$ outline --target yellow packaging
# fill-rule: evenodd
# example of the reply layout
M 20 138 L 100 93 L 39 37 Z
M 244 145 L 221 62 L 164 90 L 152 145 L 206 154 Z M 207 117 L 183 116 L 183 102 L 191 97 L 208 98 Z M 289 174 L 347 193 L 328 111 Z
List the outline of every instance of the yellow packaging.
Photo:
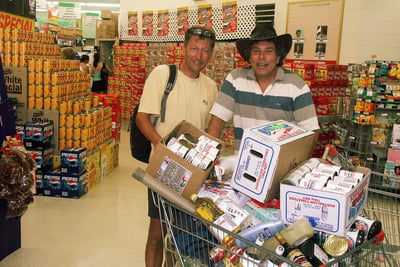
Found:
M 89 128 L 82 128 L 81 131 L 81 141 L 87 141 L 89 138 Z
M 78 128 L 82 127 L 82 119 L 83 115 L 81 114 L 75 114 L 74 117 L 74 128 Z
M 43 109 L 44 108 L 46 110 L 51 110 L 52 108 L 52 101 L 51 97 L 44 97 Z
M 73 135 L 73 139 L 76 140 L 81 140 L 81 128 L 74 128 Z
M 19 42 L 14 41 L 11 43 L 12 53 L 12 54 L 17 55 L 19 55 L 19 50 L 20 52 L 19 46 Z
M 33 96 L 29 96 L 28 99 L 28 106 L 30 109 L 34 109 L 36 105 L 36 98 Z
M 66 140 L 64 138 L 60 138 L 59 141 L 59 149 L 62 150 L 66 148 L 67 148 L 66 145 Z
M 81 147 L 81 141 L 79 140 L 74 140 L 73 145 L 75 147 Z
M 53 72 L 51 76 L 51 84 L 54 85 L 58 84 L 59 83 L 58 78 L 58 72 Z
M 51 97 L 52 95 L 52 89 L 51 85 L 48 84 L 44 84 L 43 87 L 43 96 L 46 97 Z
M 43 59 L 39 58 L 36 60 L 36 65 L 35 63 L 36 68 L 36 72 L 43 72 Z
M 56 96 L 54 97 L 52 97 L 52 110 L 58 110 L 60 107 L 60 98 Z
M 60 114 L 59 119 L 59 123 L 60 127 L 66 127 L 66 125 L 67 115 L 65 114 Z
M 74 114 L 70 113 L 69 112 L 66 116 L 66 126 L 71 128 L 73 127 L 74 119 Z
M 19 66 L 23 67 L 26 66 L 27 66 L 28 62 L 27 64 L 28 59 L 27 61 L 27 57 L 24 53 L 23 55 L 20 55 L 19 60 Z
M 51 73 L 48 72 L 44 72 L 43 75 L 43 83 L 47 85 L 50 85 L 51 83 Z
M 91 108 L 91 99 L 89 98 L 85 98 L 84 103 L 84 110 L 85 112 L 89 112 Z
M 81 105 L 80 101 L 74 101 L 73 104 L 73 113 L 75 114 L 79 114 L 81 111 Z
M 92 125 L 91 120 L 91 114 L 89 113 L 87 113 L 83 115 L 83 121 L 82 126 L 85 127 L 90 127 Z
M 19 67 L 19 57 L 21 56 L 17 55 L 12 55 L 12 66 L 17 67 Z
M 73 139 L 74 132 L 74 128 L 70 127 L 65 128 L 67 129 L 66 132 L 66 139 L 69 140 L 73 140 L 74 138 Z
M 47 60 L 43 60 L 43 72 L 47 72 L 46 73 L 51 71 L 51 64 L 52 60 L 46 59 Z M 51 81 L 51 77 L 50 75 L 50 79 Z
M 67 135 L 67 127 L 63 126 L 60 126 L 59 131 L 59 138 L 61 139 L 65 139 Z
M 66 101 L 62 101 L 59 106 L 60 106 L 60 114 L 67 114 L 67 103 Z
M 12 57 L 11 54 L 7 53 L 8 54 L 3 54 L 4 64 L 4 66 L 9 67 L 7 66 L 11 66 L 12 61 Z
M 72 113 L 73 109 L 73 101 L 72 100 L 68 100 L 67 103 L 67 111 L 68 115 L 70 113 Z
M 5 41 L 4 44 L 4 50 L 5 54 L 10 54 L 11 56 L 12 52 L 12 42 L 10 41 Z
M 36 101 L 35 99 L 35 108 L 38 109 L 43 109 L 43 97 L 35 97 Z
M 38 72 L 36 73 L 35 84 L 39 85 L 37 84 L 42 84 L 43 82 L 43 72 Z
M 36 85 L 34 84 L 29 84 L 28 87 L 28 96 L 35 96 L 35 89 Z
M 66 147 L 68 148 L 72 148 L 73 146 L 73 142 L 75 141 L 71 139 L 67 139 L 66 142 Z
M 41 84 L 36 84 L 35 87 L 35 96 L 38 97 L 43 97 L 43 85 Z

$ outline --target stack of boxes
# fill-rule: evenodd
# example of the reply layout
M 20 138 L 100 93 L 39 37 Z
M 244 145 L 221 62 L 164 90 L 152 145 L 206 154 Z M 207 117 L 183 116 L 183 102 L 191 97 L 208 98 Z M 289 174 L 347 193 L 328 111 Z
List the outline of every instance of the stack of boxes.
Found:
M 3 65 L 6 67 L 10 66 L 19 67 L 26 66 L 29 59 L 41 57 L 52 58 L 59 58 L 61 53 L 60 46 L 55 44 L 53 35 L 48 34 L 9 28 L 6 29 L 0 28 L 0 48 Z
M 114 39 L 117 35 L 118 37 L 118 14 L 113 13 L 109 10 L 102 10 L 101 13 L 101 20 L 98 20 L 96 24 L 96 38 L 99 39 Z

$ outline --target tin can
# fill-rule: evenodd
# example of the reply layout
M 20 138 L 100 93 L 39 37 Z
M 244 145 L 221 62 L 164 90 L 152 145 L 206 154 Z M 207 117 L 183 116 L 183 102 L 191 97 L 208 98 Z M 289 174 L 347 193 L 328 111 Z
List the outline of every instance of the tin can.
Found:
M 304 177 L 302 175 L 295 172 L 293 172 L 288 175 L 282 180 L 282 184 L 285 184 L 297 186 L 299 185 L 299 181 Z
M 362 244 L 364 240 L 365 233 L 363 230 L 357 229 L 350 229 L 350 230 L 346 232 L 345 236 L 349 244 L 349 248 L 352 249 Z
M 333 189 L 339 191 L 344 192 L 346 193 L 351 191 L 354 187 L 355 186 L 346 183 L 334 181 L 333 180 L 329 180 L 326 185 L 327 188 Z
M 76 140 L 81 140 L 81 128 L 73 128 L 73 139 Z
M 60 98 L 58 96 L 54 96 L 53 98 L 52 96 L 52 110 L 56 110 L 60 109 Z
M 213 147 L 218 148 L 216 149 L 221 149 L 222 145 L 218 142 L 217 141 L 210 138 L 204 135 L 200 135 L 202 136 L 199 136 L 198 140 L 199 140 L 198 142 L 205 140 L 204 141 Z
M 351 185 L 354 187 L 357 186 L 358 182 L 359 182 L 358 180 L 351 177 L 335 176 L 333 179 L 333 181 L 339 182 Z
M 337 176 L 337 172 L 334 170 L 327 170 L 318 168 L 311 170 L 311 175 L 313 175 L 313 176 L 322 174 L 327 175 L 331 178 L 333 178 L 336 174 Z
M 178 142 L 178 143 L 180 146 L 177 152 L 176 153 L 179 157 L 184 158 L 186 154 L 189 150 L 189 148 L 187 148 L 187 147 L 183 145 Z
M 325 184 L 332 178 L 328 175 L 321 173 L 317 174 L 319 173 L 309 173 L 307 174 L 306 174 L 304 178 L 305 178 L 318 181 L 323 182 Z
M 359 172 L 354 172 L 345 170 L 341 170 L 338 175 L 339 176 L 347 177 L 351 177 L 357 179 L 359 181 L 363 179 L 364 174 Z
M 52 102 L 52 101 L 51 97 L 44 97 L 43 109 L 44 108 L 46 110 L 51 110 Z
M 325 185 L 325 183 L 317 180 L 307 179 L 308 178 L 303 178 L 299 180 L 299 182 L 298 186 L 303 188 L 319 190 L 323 190 L 322 189 Z
M 34 84 L 29 84 L 28 87 L 28 96 L 35 96 L 36 85 Z
M 223 248 L 219 247 L 213 247 L 209 252 L 210 259 L 215 263 L 219 262 L 221 260 L 225 257 L 225 250 Z
M 67 134 L 67 128 L 64 126 L 60 126 L 59 131 L 59 138 L 61 139 L 65 139 Z
M 74 125 L 74 114 L 67 114 L 66 119 L 66 126 L 70 128 L 72 128 Z
M 72 148 L 73 146 L 74 140 L 70 139 L 67 139 L 66 142 L 66 147 L 68 148 Z
M 193 165 L 196 167 L 198 167 L 203 159 L 204 157 L 201 153 L 197 153 L 192 160 L 191 163 Z
M 61 139 L 60 137 L 59 142 L 59 149 L 62 150 L 66 148 L 66 140 L 65 139 Z
M 336 257 L 341 256 L 346 253 L 349 247 L 348 241 L 347 241 L 346 237 L 339 236 L 335 235 L 330 235 L 325 241 L 323 245 L 323 249 L 324 249 L 326 253 L 333 257 Z
M 74 132 L 74 128 L 70 127 L 67 127 L 66 130 L 66 136 L 67 140 L 73 140 Z
M 35 108 L 38 109 L 43 109 L 43 97 L 35 97 Z
M 212 160 L 210 159 L 206 156 L 205 155 L 198 166 L 200 168 L 205 170 L 209 168 L 207 167 L 210 167 L 212 163 Z
M 307 267 L 312 267 L 311 263 L 307 260 L 305 256 L 300 250 L 301 249 L 293 249 L 288 253 L 287 258 L 290 260 L 300 265 L 300 266 Z
M 360 216 L 357 216 L 355 223 L 353 224 L 351 228 L 362 230 L 366 233 L 365 234 L 364 238 L 368 240 L 372 238 L 378 234 L 382 229 L 382 224 L 379 220 L 374 220 Z
M 198 153 L 195 149 L 190 149 L 184 158 L 186 160 L 189 162 L 193 162 L 192 161 L 194 158 Z
M 233 247 L 231 250 L 231 252 L 228 257 L 231 263 L 234 264 L 238 263 L 239 260 L 243 253 L 246 249 L 246 248 Z

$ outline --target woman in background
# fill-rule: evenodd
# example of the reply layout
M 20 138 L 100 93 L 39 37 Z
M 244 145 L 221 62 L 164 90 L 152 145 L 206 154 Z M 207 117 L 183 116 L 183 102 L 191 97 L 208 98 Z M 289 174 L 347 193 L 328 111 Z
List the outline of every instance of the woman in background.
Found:
M 82 55 L 80 59 L 80 71 L 84 72 L 85 73 L 89 73 L 89 68 L 88 64 L 89 60 L 89 56 L 87 55 Z
M 104 66 L 109 73 L 111 73 L 112 72 L 110 68 L 104 63 L 100 61 L 100 54 L 95 52 L 94 57 L 93 65 L 90 66 L 90 72 L 92 75 L 93 79 L 92 90 L 91 88 L 92 93 L 103 93 L 103 94 L 107 93 L 107 80 L 103 79 L 101 73 Z

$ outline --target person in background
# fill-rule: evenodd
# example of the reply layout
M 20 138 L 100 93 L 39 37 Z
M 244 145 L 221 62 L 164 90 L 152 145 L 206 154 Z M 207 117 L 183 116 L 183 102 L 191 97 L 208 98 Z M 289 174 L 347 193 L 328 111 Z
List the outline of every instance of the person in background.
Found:
M 139 128 L 146 137 L 152 144 L 153 150 L 168 133 L 183 120 L 187 121 L 200 129 L 205 130 L 209 120 L 209 112 L 217 94 L 217 88 L 215 82 L 206 76 L 201 72 L 206 66 L 212 56 L 215 43 L 215 34 L 213 30 L 200 26 L 193 26 L 186 31 L 183 49 L 184 60 L 178 65 L 176 82 L 167 99 L 165 118 L 165 122 L 158 122 L 154 128 L 151 119 L 156 116 L 160 116 L 160 107 L 166 85 L 169 75 L 169 67 L 166 65 L 157 66 L 150 74 L 146 81 L 141 98 L 136 122 Z M 158 208 L 154 204 L 153 199 L 158 200 L 150 189 L 148 192 L 148 215 L 150 218 L 150 222 L 146 247 L 145 260 L 147 267 L 161 266 L 163 258 L 163 244 L 161 224 Z
M 89 56 L 87 55 L 82 55 L 80 59 L 80 71 L 81 71 L 85 73 L 89 73 L 89 66 L 88 64 L 89 60 Z
M 62 56 L 65 59 L 76 59 L 75 56 L 76 53 L 75 52 L 73 48 L 69 47 L 66 47 L 61 50 Z
M 107 80 L 103 79 L 101 74 L 103 67 L 110 73 L 113 71 L 108 67 L 108 65 L 102 62 L 100 62 L 100 54 L 95 52 L 94 56 L 94 60 L 93 65 L 90 66 L 90 73 L 92 74 L 93 80 L 92 87 L 91 89 L 92 93 L 96 93 L 103 94 L 107 93 Z
M 235 145 L 235 151 L 239 149 L 244 129 L 277 120 L 283 120 L 294 123 L 307 130 L 315 131 L 314 146 L 317 141 L 319 134 L 319 125 L 310 89 L 303 79 L 296 74 L 281 67 L 292 45 L 292 38 L 290 34 L 277 35 L 273 26 L 268 23 L 256 24 L 249 39 L 241 39 L 236 42 L 237 49 L 242 56 L 251 66 L 234 69 L 225 79 L 210 113 L 212 117 L 208 126 L 208 133 L 215 137 L 219 137 L 222 129 L 223 123 L 233 118 Z

